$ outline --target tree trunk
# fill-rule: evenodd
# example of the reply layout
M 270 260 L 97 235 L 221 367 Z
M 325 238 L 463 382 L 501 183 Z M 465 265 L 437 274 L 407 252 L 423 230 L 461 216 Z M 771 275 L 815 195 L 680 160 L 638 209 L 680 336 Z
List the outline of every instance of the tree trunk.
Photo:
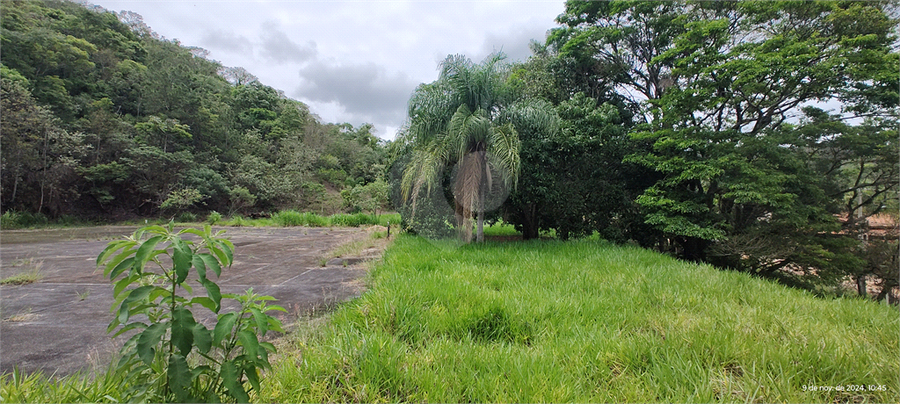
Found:
M 477 232 L 476 241 L 483 244 L 484 240 L 483 228 L 484 216 L 483 205 L 479 210 L 477 214 Z
M 868 295 L 867 290 L 866 279 L 866 275 L 864 274 L 860 274 L 862 275 L 858 275 L 856 281 L 857 285 L 858 293 L 861 296 L 866 296 Z
M 478 183 L 477 205 L 477 219 L 476 242 L 483 243 L 484 241 L 483 227 L 484 223 L 484 206 L 486 187 L 489 189 L 489 185 L 485 184 L 486 179 L 488 181 L 489 170 L 487 166 L 487 162 L 485 152 L 481 150 L 477 152 L 477 157 L 479 160 L 479 170 L 481 170 Z
M 526 206 L 522 213 L 523 238 L 524 240 L 535 239 L 539 237 L 539 229 L 537 224 L 536 211 L 536 204 L 531 203 L 526 205 Z

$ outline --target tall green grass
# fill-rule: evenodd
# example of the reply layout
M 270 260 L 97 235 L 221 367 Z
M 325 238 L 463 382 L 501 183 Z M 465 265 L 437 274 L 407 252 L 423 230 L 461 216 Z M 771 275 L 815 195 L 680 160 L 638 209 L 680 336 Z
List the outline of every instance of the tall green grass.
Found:
M 49 377 L 41 372 L 23 373 L 16 369 L 12 372 L 0 375 L 0 402 L 11 403 L 69 403 L 92 402 L 120 402 L 125 398 L 124 394 L 130 387 L 126 378 L 113 372 L 115 366 L 109 366 L 107 370 L 96 376 L 92 376 L 87 372 L 78 373 L 62 378 Z
M 323 227 L 358 227 L 364 225 L 378 225 L 387 226 L 388 223 L 397 224 L 400 222 L 400 215 L 395 213 L 376 215 L 362 213 L 350 214 L 336 214 L 329 216 L 323 216 L 309 212 L 300 213 L 292 210 L 277 212 L 271 216 L 271 220 L 275 225 L 287 227 L 292 226 Z
M 503 243 L 457 247 L 401 235 L 371 275 L 367 293 L 336 311 L 325 325 L 301 329 L 281 352 L 273 370 L 265 376 L 260 400 L 280 402 L 388 402 L 409 401 L 454 402 L 727 402 L 739 401 L 788 402 L 898 402 L 899 345 L 897 308 L 855 299 L 825 300 L 741 273 L 726 272 L 682 262 L 638 248 L 615 246 L 596 241 Z M 840 386 L 866 386 L 863 391 L 839 391 Z

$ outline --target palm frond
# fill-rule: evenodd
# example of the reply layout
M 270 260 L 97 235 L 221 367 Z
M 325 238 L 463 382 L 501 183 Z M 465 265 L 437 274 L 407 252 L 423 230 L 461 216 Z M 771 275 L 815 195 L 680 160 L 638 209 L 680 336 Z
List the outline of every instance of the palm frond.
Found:
M 520 142 L 518 134 L 515 129 L 511 124 L 506 124 L 494 128 L 491 132 L 487 150 L 490 161 L 496 167 L 504 182 L 508 186 L 516 187 L 518 179 L 518 174 L 520 170 Z
M 504 110 L 500 117 L 500 122 L 505 123 L 511 123 L 518 132 L 528 131 L 534 133 L 540 133 L 546 136 L 556 133 L 559 129 L 559 118 L 551 104 L 547 101 L 536 99 L 526 99 L 517 102 L 511 105 Z
M 413 213 L 415 213 L 417 200 L 424 185 L 426 193 L 430 193 L 433 187 L 440 179 L 449 156 L 446 136 L 438 136 L 430 143 L 430 147 L 423 147 L 413 150 L 410 161 L 403 171 L 401 179 L 401 197 L 404 202 L 411 201 Z

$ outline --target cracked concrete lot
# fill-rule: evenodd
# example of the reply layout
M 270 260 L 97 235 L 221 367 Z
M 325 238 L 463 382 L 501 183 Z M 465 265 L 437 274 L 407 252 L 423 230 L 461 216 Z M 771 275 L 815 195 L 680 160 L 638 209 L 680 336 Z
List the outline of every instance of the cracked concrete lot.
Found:
M 87 228 L 3 231 L 0 235 L 0 280 L 23 272 L 37 274 L 39 281 L 27 285 L 0 285 L 0 372 L 11 372 L 15 366 L 26 372 L 41 370 L 47 374 L 66 375 L 76 371 L 104 367 L 123 341 L 122 336 L 113 341 L 105 331 L 111 319 L 112 284 L 95 265 L 96 257 L 110 241 L 131 233 L 136 227 L 116 226 Z M 386 242 L 371 239 L 372 229 L 344 228 L 297 228 L 226 228 L 226 235 L 235 245 L 234 263 L 216 280 L 223 293 L 242 293 L 251 286 L 257 294 L 274 296 L 287 313 L 275 312 L 286 324 L 300 316 L 322 310 L 359 295 L 363 289 L 362 278 L 368 270 L 362 259 L 379 257 Z M 356 243 L 355 257 L 335 259 L 329 253 L 347 243 Z M 199 320 L 206 322 L 212 321 L 212 312 L 206 317 Z M 203 288 L 196 288 L 195 292 L 202 293 Z

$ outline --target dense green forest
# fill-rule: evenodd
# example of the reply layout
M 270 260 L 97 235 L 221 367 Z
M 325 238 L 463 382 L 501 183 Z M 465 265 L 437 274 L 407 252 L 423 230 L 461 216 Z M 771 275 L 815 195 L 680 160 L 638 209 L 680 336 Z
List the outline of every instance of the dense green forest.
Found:
M 898 168 L 898 7 L 889 1 L 708 2 L 704 1 L 569 1 L 544 40 L 532 43 L 533 56 L 521 63 L 508 63 L 500 53 L 480 62 L 450 55 L 441 65 L 438 80 L 418 86 L 409 103 L 409 116 L 396 141 L 389 144 L 373 136 L 371 125 L 324 124 L 303 104 L 258 81 L 251 72 L 210 61 L 204 50 L 160 38 L 134 12 L 118 14 L 65 1 L 5 1 L 2 5 L 2 207 L 3 213 L 110 220 L 215 212 L 262 216 L 287 208 L 327 213 L 384 208 L 390 198 L 409 229 L 424 235 L 460 234 L 482 240 L 481 226 L 499 218 L 515 225 L 526 239 L 548 234 L 564 239 L 594 235 L 616 242 L 637 244 L 694 260 L 814 287 L 873 275 L 885 293 L 898 283 L 896 241 L 860 240 L 872 215 L 897 215 Z
M 3 1 L 2 12 L 2 210 L 53 217 L 70 216 L 84 219 L 119 220 L 162 215 L 172 216 L 183 212 L 258 215 L 282 209 L 302 209 L 331 214 L 343 209 L 358 209 L 363 195 L 371 195 L 384 171 L 386 145 L 372 134 L 372 126 L 322 123 L 306 106 L 263 84 L 245 69 L 225 67 L 206 58 L 205 51 L 159 37 L 134 13 L 116 14 L 66 1 Z M 354 191 L 355 198 L 340 198 L 340 190 Z

